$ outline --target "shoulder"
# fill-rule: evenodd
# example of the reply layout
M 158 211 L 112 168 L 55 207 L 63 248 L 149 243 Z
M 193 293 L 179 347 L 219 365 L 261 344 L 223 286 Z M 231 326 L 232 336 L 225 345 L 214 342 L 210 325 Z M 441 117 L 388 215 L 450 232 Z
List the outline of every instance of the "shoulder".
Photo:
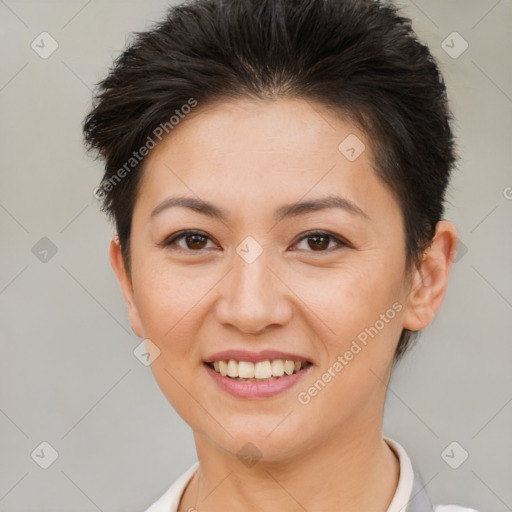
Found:
M 395 453 L 399 461 L 400 467 L 400 473 L 398 485 L 394 496 L 387 512 L 403 512 L 403 510 L 421 512 L 429 511 L 438 512 L 479 512 L 472 508 L 455 505 L 441 504 L 434 506 L 429 496 L 425 485 L 421 476 L 412 463 L 404 447 L 396 441 L 387 437 L 383 438 Z
M 199 467 L 199 462 L 197 461 L 182 474 L 161 497 L 148 508 L 147 508 L 145 512 L 175 512 L 178 510 L 178 506 L 185 489 Z
M 479 512 L 475 510 L 476 509 L 464 507 L 456 505 L 437 505 L 435 508 L 435 512 Z

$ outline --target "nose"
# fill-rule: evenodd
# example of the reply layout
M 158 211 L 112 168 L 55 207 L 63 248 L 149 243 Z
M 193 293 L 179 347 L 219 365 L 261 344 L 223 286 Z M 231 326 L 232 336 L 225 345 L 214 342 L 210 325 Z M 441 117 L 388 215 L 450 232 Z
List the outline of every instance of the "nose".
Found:
M 248 263 L 235 254 L 234 258 L 233 269 L 222 283 L 216 311 L 218 322 L 235 327 L 243 333 L 254 334 L 260 333 L 270 326 L 283 326 L 289 322 L 293 311 L 290 291 L 278 276 L 275 267 L 264 252 L 255 261 Z

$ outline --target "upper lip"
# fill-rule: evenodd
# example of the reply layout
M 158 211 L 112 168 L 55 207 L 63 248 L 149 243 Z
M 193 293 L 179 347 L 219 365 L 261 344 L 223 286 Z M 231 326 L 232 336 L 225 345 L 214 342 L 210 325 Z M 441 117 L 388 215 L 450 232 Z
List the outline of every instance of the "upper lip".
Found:
M 257 352 L 253 352 L 239 349 L 241 350 L 227 350 L 215 353 L 209 356 L 205 360 L 206 363 L 210 363 L 216 361 L 226 360 L 244 361 L 256 363 L 260 361 L 281 359 L 284 360 L 290 360 L 304 362 L 310 362 L 308 359 L 297 354 L 289 353 L 273 350 L 264 350 Z

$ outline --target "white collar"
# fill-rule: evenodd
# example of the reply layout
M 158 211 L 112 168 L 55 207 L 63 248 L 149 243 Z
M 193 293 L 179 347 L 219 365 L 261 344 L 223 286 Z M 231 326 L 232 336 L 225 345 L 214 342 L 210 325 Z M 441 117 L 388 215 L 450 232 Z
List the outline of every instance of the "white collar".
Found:
M 397 442 L 384 436 L 384 439 L 396 454 L 399 460 L 400 473 L 397 488 L 392 500 L 386 512 L 432 512 L 434 508 L 425 490 L 419 474 L 414 470 L 410 459 L 404 448 Z M 179 477 L 169 489 L 154 503 L 144 512 L 177 512 L 179 503 L 186 487 L 199 467 L 199 462 L 197 461 Z
M 426 492 L 422 481 L 419 472 L 415 471 L 408 455 L 403 447 L 397 442 L 384 436 L 385 440 L 398 457 L 400 466 L 400 473 L 397 488 L 390 504 L 386 512 L 430 512 L 434 510 L 432 503 Z

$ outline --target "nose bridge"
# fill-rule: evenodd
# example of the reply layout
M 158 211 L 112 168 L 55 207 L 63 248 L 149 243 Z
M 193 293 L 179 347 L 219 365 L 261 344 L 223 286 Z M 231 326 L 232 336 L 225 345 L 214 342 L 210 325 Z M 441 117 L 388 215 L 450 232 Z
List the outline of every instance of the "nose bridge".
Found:
M 276 271 L 271 251 L 263 251 L 254 258 L 255 245 L 251 246 L 249 240 L 249 245 L 240 244 L 237 253 L 233 255 L 233 269 L 230 273 L 230 277 L 222 288 L 222 298 L 217 311 L 219 322 L 232 324 L 244 332 L 257 332 L 263 330 L 267 325 L 285 323 L 288 319 L 292 308 L 286 299 L 285 288 L 274 275 Z
M 238 262 L 235 258 L 234 266 L 233 287 L 232 292 L 237 298 L 247 300 L 245 296 L 252 297 L 261 302 L 267 305 L 272 293 L 273 284 L 271 281 L 273 276 L 269 269 L 273 265 L 267 253 L 262 254 L 253 261 L 249 261 L 237 256 Z

